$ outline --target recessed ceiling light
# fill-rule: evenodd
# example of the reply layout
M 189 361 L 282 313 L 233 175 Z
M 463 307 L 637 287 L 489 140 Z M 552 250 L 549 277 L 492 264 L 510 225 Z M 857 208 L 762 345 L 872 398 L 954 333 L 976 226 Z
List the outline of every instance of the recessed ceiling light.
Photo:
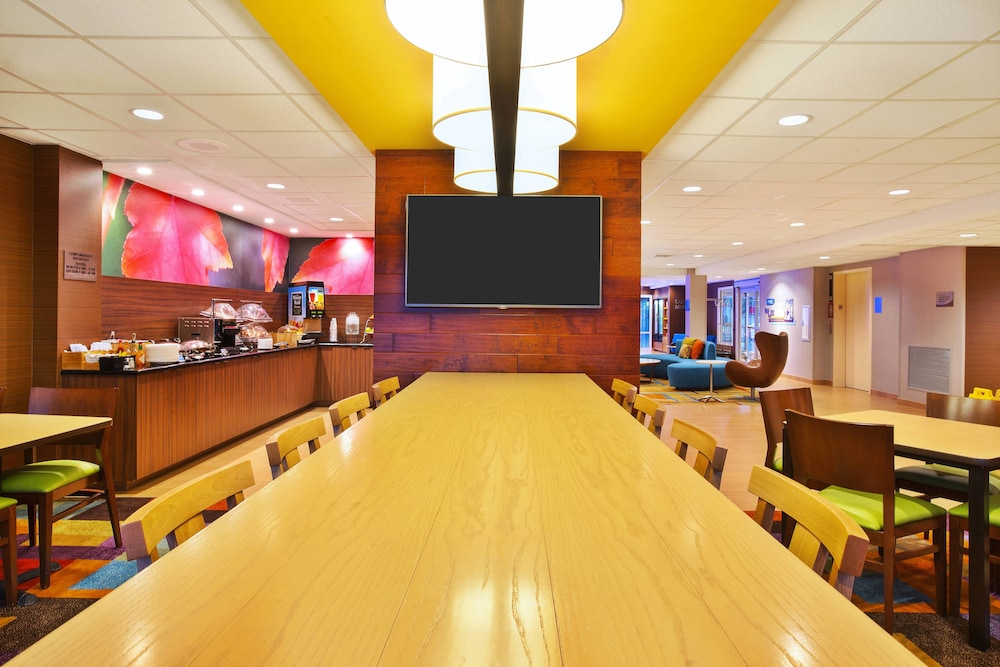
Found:
M 761 272 L 762 272 L 766 270 L 766 268 L 764 267 L 759 267 L 755 270 Z
M 973 238 L 978 236 L 978 234 L 976 233 L 962 233 L 958 235 L 961 237 L 959 238 Z
M 803 114 L 794 114 L 792 115 L 784 116 L 777 121 L 779 125 L 786 126 L 796 126 L 805 124 L 812 120 L 811 116 Z
M 141 175 L 150 175 L 154 172 L 150 167 L 143 166 L 136 168 L 136 172 Z
M 910 189 L 899 189 L 895 190 L 892 190 L 887 193 L 892 196 L 896 196 L 905 195 L 910 193 Z
M 330 216 L 329 221 L 334 222 L 342 222 L 343 220 L 343 218 L 339 217 L 331 217 Z
M 668 263 L 667 265 L 668 267 L 672 267 L 676 265 L 673 263 Z
M 285 189 L 286 185 L 279 183 L 269 183 L 265 186 L 270 189 L 274 189 L 278 190 Z
M 792 227 L 804 227 L 806 223 L 799 221 L 790 223 L 791 228 Z
M 702 254 L 696 254 L 695 253 L 694 258 L 702 258 L 705 256 Z
M 685 192 L 698 192 L 702 190 L 702 186 L 693 185 L 691 186 L 685 186 L 685 187 L 681 189 Z
M 350 239 L 354 238 L 354 235 L 351 233 L 347 233 L 346 236 L 346 238 Z
M 136 117 L 148 120 L 161 120 L 164 118 L 164 114 L 155 110 L 138 108 L 134 108 L 129 111 Z
M 196 188 L 192 190 L 191 194 L 194 196 L 201 197 L 199 196 L 204 196 L 205 192 L 204 190 L 199 188 Z
M 292 234 L 296 234 L 299 232 L 298 228 L 293 227 L 289 229 L 289 232 Z
M 274 223 L 274 219 L 272 217 L 268 217 L 264 219 L 265 224 L 272 224 Z
M 740 241 L 735 241 L 731 243 L 734 246 L 742 246 L 744 242 Z
M 651 224 L 651 221 L 649 220 L 641 220 L 640 222 L 641 224 L 646 225 Z
M 822 260 L 829 260 L 831 256 L 827 256 L 823 255 L 825 256 L 819 256 L 819 259 Z
M 244 206 L 239 204 L 236 204 L 232 206 L 234 212 L 241 212 L 244 210 Z
M 176 141 L 176 145 L 186 150 L 199 153 L 210 154 L 218 154 L 230 151 L 230 147 L 226 144 L 222 142 L 209 139 L 197 138 L 187 138 Z

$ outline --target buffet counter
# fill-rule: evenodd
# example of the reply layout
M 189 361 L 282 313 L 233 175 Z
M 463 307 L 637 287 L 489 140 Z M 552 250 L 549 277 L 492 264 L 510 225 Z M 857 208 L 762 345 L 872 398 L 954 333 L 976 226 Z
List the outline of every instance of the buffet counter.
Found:
M 111 466 L 117 488 L 126 491 L 141 482 L 308 407 L 326 404 L 372 388 L 372 347 L 368 345 L 313 344 L 156 366 L 133 371 L 98 371 L 62 370 L 63 387 L 118 387 L 119 397 L 114 421 Z

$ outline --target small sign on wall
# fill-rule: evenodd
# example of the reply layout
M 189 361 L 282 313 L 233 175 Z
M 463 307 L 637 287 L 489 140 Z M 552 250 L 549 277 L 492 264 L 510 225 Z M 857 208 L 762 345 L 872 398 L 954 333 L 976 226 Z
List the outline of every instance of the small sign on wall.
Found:
M 954 291 L 940 291 L 936 293 L 936 307 L 954 307 Z
M 93 253 L 87 253 L 76 251 L 64 250 L 64 280 L 70 280 L 91 281 L 96 282 L 97 278 L 97 270 L 96 255 Z

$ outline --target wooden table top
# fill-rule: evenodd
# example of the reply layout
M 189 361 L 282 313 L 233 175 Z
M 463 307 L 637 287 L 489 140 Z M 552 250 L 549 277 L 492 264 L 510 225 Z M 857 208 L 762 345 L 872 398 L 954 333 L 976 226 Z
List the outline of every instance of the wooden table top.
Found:
M 993 469 L 1000 468 L 1000 427 L 881 410 L 866 410 L 825 416 L 825 418 L 851 422 L 893 425 L 897 453 L 969 465 L 982 466 Z
M 184 544 L 37 643 L 8 664 L 333 665 L 635 665 L 918 664 L 914 656 L 787 551 L 583 375 L 429 373 Z
M 99 430 L 110 424 L 113 420 L 108 417 L 49 415 L 14 413 L 0 413 L 0 450 L 22 449 L 59 441 L 64 438 Z

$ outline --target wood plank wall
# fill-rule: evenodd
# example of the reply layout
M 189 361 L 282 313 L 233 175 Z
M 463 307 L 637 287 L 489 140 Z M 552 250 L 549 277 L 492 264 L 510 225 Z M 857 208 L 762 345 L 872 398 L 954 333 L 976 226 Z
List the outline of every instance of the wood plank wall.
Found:
M 966 252 L 966 330 L 965 353 L 965 392 L 966 396 L 975 387 L 989 388 L 996 392 L 1000 387 L 1000 356 L 995 348 L 1000 337 L 1000 248 L 990 247 L 969 247 Z
M 641 156 L 638 152 L 561 152 L 560 157 L 560 186 L 546 194 L 597 195 L 603 196 L 604 271 L 602 309 L 512 309 L 504 311 L 493 309 L 407 308 L 403 305 L 406 194 L 468 194 L 453 184 L 452 151 L 376 151 L 375 340 L 373 367 L 375 381 L 397 374 L 404 386 L 426 371 L 543 372 L 585 372 L 607 390 L 615 376 L 638 384 L 640 272 Z

